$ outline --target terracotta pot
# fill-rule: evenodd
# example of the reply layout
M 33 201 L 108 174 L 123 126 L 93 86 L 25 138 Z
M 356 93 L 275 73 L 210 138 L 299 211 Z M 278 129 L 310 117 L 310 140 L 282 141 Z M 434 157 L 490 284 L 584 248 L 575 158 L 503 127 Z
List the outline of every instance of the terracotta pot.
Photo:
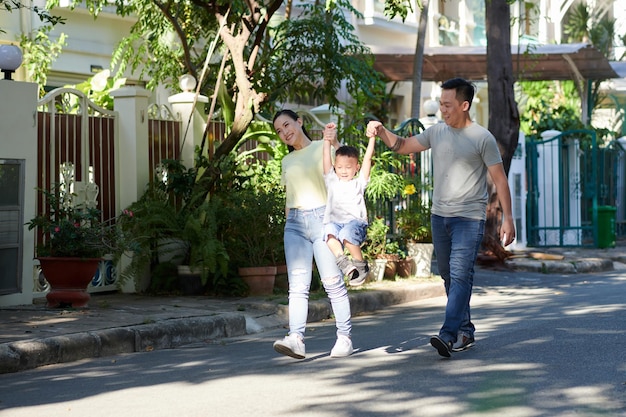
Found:
M 412 275 L 413 275 L 414 265 L 414 260 L 411 258 L 406 258 L 408 259 L 403 259 L 396 262 L 396 273 L 401 277 L 406 278 Z
M 397 261 L 389 259 L 387 259 L 386 265 L 385 267 L 384 278 L 389 279 L 394 279 L 396 274 L 397 266 Z
M 397 262 L 399 261 L 399 257 L 397 255 L 383 254 L 385 255 L 380 255 L 380 257 L 387 260 L 386 266 L 385 267 L 384 278 L 389 279 L 395 279 L 397 268 Z
M 48 302 L 47 306 L 52 308 L 59 307 L 72 307 L 77 308 L 86 307 L 90 298 L 87 288 L 93 279 L 98 268 L 101 258 L 46 257 L 39 258 L 39 260 L 43 275 L 50 285 L 50 290 L 46 297 Z
M 238 269 L 239 275 L 248 285 L 250 289 L 250 295 L 272 295 L 275 282 L 277 269 L 276 266 L 268 266 L 266 267 L 239 267 Z

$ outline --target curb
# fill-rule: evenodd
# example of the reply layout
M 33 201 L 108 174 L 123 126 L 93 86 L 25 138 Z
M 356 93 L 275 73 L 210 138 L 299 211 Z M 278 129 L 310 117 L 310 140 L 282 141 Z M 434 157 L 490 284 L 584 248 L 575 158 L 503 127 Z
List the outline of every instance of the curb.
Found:
M 101 357 L 134 352 L 173 348 L 181 345 L 209 339 L 242 335 L 246 333 L 246 320 L 243 314 L 228 313 L 221 315 L 174 319 L 150 324 L 108 329 L 91 332 L 86 332 L 4 344 L 0 345 L 0 373 L 11 373 L 52 364 L 76 361 L 81 359 Z
M 513 259 L 505 261 L 507 266 L 516 271 L 524 271 L 549 274 L 554 273 L 571 274 L 609 271 L 614 270 L 614 265 L 612 259 L 592 258 L 573 259 L 570 261 L 539 260 L 527 258 Z
M 254 311 L 246 313 L 227 313 L 202 317 L 192 317 L 164 320 L 153 323 L 57 336 L 0 344 L 0 373 L 11 373 L 53 364 L 70 362 L 88 358 L 95 358 L 135 352 L 174 348 L 179 346 L 218 338 L 240 336 L 286 325 L 288 321 L 288 306 L 264 304 L 249 307 Z M 391 305 L 445 295 L 445 291 L 441 282 L 409 286 L 398 289 L 382 289 L 364 290 L 349 294 L 352 314 L 371 312 Z M 310 301 L 309 306 L 308 323 L 318 322 L 332 317 L 332 309 L 329 301 Z

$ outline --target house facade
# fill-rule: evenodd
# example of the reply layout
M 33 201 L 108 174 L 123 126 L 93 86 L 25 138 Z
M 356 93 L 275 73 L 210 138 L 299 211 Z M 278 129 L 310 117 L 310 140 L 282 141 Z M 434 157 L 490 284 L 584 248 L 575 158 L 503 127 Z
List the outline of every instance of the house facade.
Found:
M 66 19 L 66 24 L 56 26 L 49 36 L 52 41 L 57 40 L 61 33 L 66 33 L 67 39 L 61 54 L 52 64 L 48 80 L 48 88 L 80 83 L 98 71 L 110 68 L 111 54 L 116 44 L 129 32 L 134 20 L 130 17 L 118 17 L 113 9 L 105 10 L 95 21 L 84 7 L 68 8 L 69 0 L 61 2 L 62 7 L 55 8 L 52 13 Z M 485 22 L 485 0 L 442 0 L 429 2 L 425 45 L 429 47 L 448 46 L 482 46 L 486 45 Z M 534 3 L 516 1 L 511 8 L 512 25 L 511 30 L 511 43 L 516 44 L 536 43 L 541 44 L 559 43 L 565 38 L 564 29 L 566 13 L 582 0 L 547 0 Z M 405 20 L 398 18 L 389 21 L 384 15 L 384 0 L 353 0 L 353 6 L 363 14 L 362 18 L 353 17 L 353 25 L 356 29 L 358 37 L 367 45 L 377 49 L 399 46 L 414 48 L 416 43 L 419 11 L 410 12 Z M 37 15 L 26 9 L 12 12 L 0 11 L 0 26 L 5 32 L 0 34 L 0 44 L 17 43 L 20 35 L 31 33 L 42 24 Z M 404 121 L 411 116 L 411 81 L 402 81 L 393 86 L 393 98 L 390 111 L 391 123 Z M 623 36 L 626 32 L 626 11 L 617 0 L 600 0 L 592 3 L 600 15 L 615 19 L 616 36 Z M 478 88 L 473 117 L 480 123 L 486 125 L 488 116 L 486 80 L 474 80 Z M 614 94 L 614 103 L 623 103 L 622 97 L 626 95 L 626 83 L 623 78 L 607 82 L 607 90 Z M 421 102 L 437 98 L 439 91 L 436 82 L 423 82 Z M 613 61 L 619 59 L 626 50 L 616 39 Z M 127 85 L 143 84 L 132 74 L 128 74 Z M 15 77 L 19 80 L 26 80 L 26 69 L 21 67 Z M 30 5 L 43 8 L 46 2 L 42 0 L 31 0 Z M 293 14 L 297 13 L 298 5 L 306 2 L 295 0 Z M 165 98 L 165 92 L 157 91 L 156 95 Z M 422 110 L 420 117 L 427 116 Z

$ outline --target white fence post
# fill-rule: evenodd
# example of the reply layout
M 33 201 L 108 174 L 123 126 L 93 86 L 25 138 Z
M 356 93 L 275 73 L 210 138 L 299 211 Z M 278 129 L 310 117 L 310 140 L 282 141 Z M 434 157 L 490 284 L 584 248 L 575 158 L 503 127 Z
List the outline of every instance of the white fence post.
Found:
M 526 210 L 527 188 L 525 137 L 524 133 L 520 130 L 519 135 L 518 146 L 515 153 L 512 158 L 508 176 L 508 180 L 512 201 L 512 209 L 516 230 L 516 237 L 510 248 L 517 250 L 525 248 L 527 244 L 526 237 Z
M 138 200 L 143 193 L 149 181 L 149 171 L 148 116 L 147 111 L 151 92 L 145 89 L 136 87 L 123 87 L 110 93 L 114 98 L 114 109 L 119 113 L 119 127 L 118 142 L 115 147 L 117 163 L 116 182 L 117 196 L 120 208 L 123 208 Z
M 119 130 L 115 147 L 116 151 L 116 181 L 117 199 L 120 208 L 126 207 L 139 199 L 149 182 L 150 169 L 149 164 L 148 108 L 151 92 L 145 89 L 136 87 L 123 87 L 110 93 L 114 100 L 114 109 L 119 113 Z M 137 286 L 134 281 L 127 281 L 120 290 L 126 293 L 135 293 L 137 287 L 144 290 L 146 277 L 134 277 L 140 282 Z M 128 261 L 123 259 L 121 269 Z
M 181 77 L 180 87 L 184 91 L 169 97 L 168 101 L 171 105 L 173 112 L 180 115 L 182 126 L 181 142 L 182 146 L 181 155 L 181 162 L 188 168 L 194 167 L 194 154 L 196 144 L 200 144 L 206 126 L 207 120 L 203 110 L 206 103 L 208 103 L 208 98 L 202 95 L 198 95 L 196 100 L 195 87 L 195 83 L 188 78 Z

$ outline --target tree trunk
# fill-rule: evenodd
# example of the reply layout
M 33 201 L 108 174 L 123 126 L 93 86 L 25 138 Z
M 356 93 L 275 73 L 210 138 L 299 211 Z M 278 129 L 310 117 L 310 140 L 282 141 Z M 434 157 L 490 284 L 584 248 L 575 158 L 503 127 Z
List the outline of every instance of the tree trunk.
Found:
M 513 156 L 518 144 L 520 122 L 518 109 L 514 94 L 514 83 L 510 37 L 510 7 L 507 0 L 487 0 L 486 5 L 487 48 L 488 100 L 489 104 L 489 130 L 496 138 L 502 155 L 505 172 L 508 174 Z M 487 211 L 487 219 L 483 244 L 484 249 L 493 253 L 499 260 L 503 260 L 507 255 L 499 240 L 498 230 L 500 226 L 502 213 L 493 184 L 490 183 L 490 196 Z
M 429 0 L 423 0 L 423 6 L 420 12 L 419 22 L 414 59 L 414 65 L 412 98 L 411 117 L 417 119 L 420 117 L 421 96 L 421 89 L 423 69 L 423 58 L 424 52 L 426 31 L 428 19 Z
M 290 19 L 291 15 L 292 5 L 292 0 L 287 0 L 285 7 L 285 19 Z

